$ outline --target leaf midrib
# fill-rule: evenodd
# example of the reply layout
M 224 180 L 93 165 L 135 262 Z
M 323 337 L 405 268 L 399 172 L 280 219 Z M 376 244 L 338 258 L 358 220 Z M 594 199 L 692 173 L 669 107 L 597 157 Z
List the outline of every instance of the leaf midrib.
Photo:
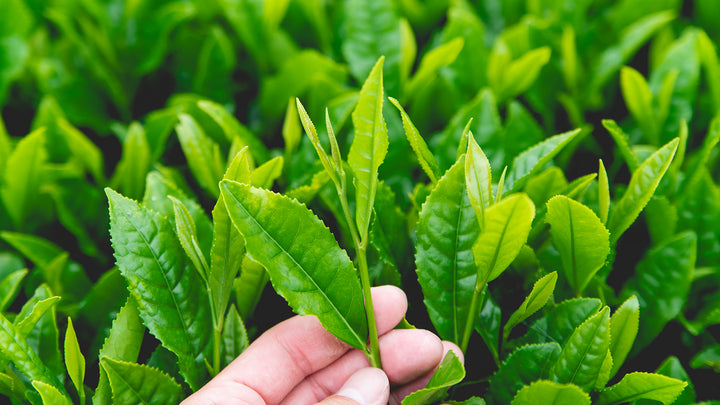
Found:
M 265 229 L 241 202 L 235 195 L 234 193 L 230 192 L 230 194 L 237 205 L 243 212 L 263 233 L 268 238 L 281 250 L 312 283 L 321 294 L 324 299 L 328 302 L 333 310 L 352 333 L 360 344 L 361 347 L 366 344 L 365 340 L 360 337 L 349 323 L 343 314 L 335 305 L 333 301 L 329 298 L 325 292 L 308 273 L 305 269 L 274 237 L 268 233 Z M 254 256 L 250 251 L 247 255 Z

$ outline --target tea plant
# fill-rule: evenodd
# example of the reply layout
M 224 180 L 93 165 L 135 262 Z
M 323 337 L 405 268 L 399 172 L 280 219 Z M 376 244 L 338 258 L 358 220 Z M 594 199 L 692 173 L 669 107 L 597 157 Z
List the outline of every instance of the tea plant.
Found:
M 50 2 L 6 0 L 0 18 L 0 328 L 0 393 L 12 403 L 174 403 L 198 389 L 236 357 L 263 331 L 289 314 L 276 305 L 284 299 L 295 314 L 315 315 L 329 332 L 366 355 L 371 365 L 382 368 L 370 287 L 390 283 L 406 290 L 410 308 L 399 328 L 425 327 L 462 348 L 466 361 L 448 354 L 425 388 L 406 397 L 402 403 L 531 404 L 716 403 L 720 393 L 703 381 L 717 374 L 720 236 L 717 144 L 720 139 L 720 74 L 715 2 L 518 2 L 392 2 L 384 0 L 333 2 L 280 1 Z

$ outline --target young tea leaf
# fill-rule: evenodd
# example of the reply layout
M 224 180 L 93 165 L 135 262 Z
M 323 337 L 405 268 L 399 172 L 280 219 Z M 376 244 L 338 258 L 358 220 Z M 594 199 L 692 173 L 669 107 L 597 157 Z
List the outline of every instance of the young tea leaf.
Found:
M 437 182 L 435 187 L 425 201 L 420 212 L 417 227 L 416 262 L 418 279 L 423 291 L 424 302 L 431 320 L 439 335 L 444 339 L 459 343 L 462 337 L 477 274 L 472 254 L 472 247 L 480 232 L 477 220 L 467 194 L 464 172 L 464 156 Z
M 652 196 L 671 162 L 677 148 L 679 140 L 676 138 L 649 156 L 633 173 L 627 190 L 623 196 L 615 205 L 610 215 L 607 227 L 611 234 L 610 239 L 611 245 L 615 245 L 620 237 L 635 220 Z
M 224 179 L 221 184 L 222 195 L 233 223 L 244 237 L 248 256 L 264 266 L 269 272 L 273 286 L 288 302 L 297 313 L 316 315 L 326 329 L 353 347 L 364 349 L 368 331 L 360 284 L 353 266 L 348 256 L 338 245 L 332 234 L 312 212 L 302 205 L 288 198 L 269 191 L 230 181 Z
M 513 328 L 542 308 L 553 293 L 557 279 L 557 272 L 553 272 L 548 274 L 536 281 L 530 294 L 525 299 L 521 305 L 509 318 L 504 327 L 503 335 L 506 339 Z
M 475 242 L 472 249 L 475 263 L 477 267 L 478 277 L 486 283 L 495 279 L 510 265 L 526 242 L 535 213 L 535 206 L 527 195 L 518 193 L 507 197 L 489 208 L 485 213 L 485 219 L 484 228 Z
M 229 364 L 247 348 L 248 344 L 248 336 L 243 322 L 234 305 L 232 305 L 228 311 L 227 316 L 224 323 L 224 327 L 222 332 L 223 350 L 224 359 L 223 360 L 223 365 L 226 366 Z
M 28 273 L 28 269 L 21 269 L 9 274 L 0 281 L 0 312 L 4 312 L 8 306 L 12 303 L 18 292 L 20 285 L 25 277 Z
M 355 178 L 354 183 L 356 191 L 356 222 L 361 240 L 367 240 L 368 232 L 378 179 L 378 169 L 386 156 L 389 144 L 387 127 L 382 114 L 382 110 L 384 93 L 383 88 L 383 66 L 384 58 L 381 57 L 371 71 L 361 89 L 358 103 L 352 114 L 354 130 L 354 137 L 348 156 L 348 162 L 353 171 Z
M 207 282 L 209 267 L 206 259 L 199 245 L 197 232 L 194 221 L 188 210 L 181 201 L 173 197 L 169 196 L 173 203 L 175 218 L 175 230 L 179 241 L 185 252 L 192 262 L 198 273 L 205 282 Z
M 76 390 L 79 394 L 80 402 L 84 403 L 85 394 L 83 385 L 85 376 L 85 357 L 82 355 L 72 321 L 72 320 L 69 316 L 64 342 L 65 366 Z
M 297 108 L 301 121 L 306 133 L 308 136 L 320 159 L 320 161 L 331 180 L 335 183 L 338 188 L 340 187 L 340 181 L 338 171 L 333 162 L 328 156 L 318 137 L 317 131 L 309 116 L 298 98 L 296 100 Z
M 547 202 L 546 220 L 550 225 L 553 244 L 558 250 L 561 256 L 564 273 L 570 285 L 578 296 L 580 295 L 590 280 L 605 263 L 606 258 L 610 252 L 609 233 L 600 220 L 590 208 L 565 196 L 559 195 Z
M 610 309 L 606 307 L 599 312 L 589 318 L 576 329 L 565 344 L 562 351 L 551 372 L 551 380 L 561 383 L 573 383 L 588 392 L 593 386 L 598 377 L 610 343 Z
M 432 376 L 430 380 L 424 388 L 414 392 L 403 399 L 401 405 L 421 405 L 435 402 L 445 397 L 449 388 L 463 380 L 465 376 L 465 370 L 462 363 L 452 350 L 447 352 L 444 359 Z
M 416 72 L 408 83 L 405 89 L 405 95 L 406 99 L 413 99 L 418 90 L 431 81 L 441 67 L 449 65 L 453 63 L 463 48 L 464 40 L 462 37 L 457 37 L 427 52 L 423 57 Z
M 639 315 L 640 309 L 637 297 L 632 296 L 623 303 L 613 314 L 610 319 L 611 335 L 611 340 L 609 349 L 613 360 L 613 363 L 610 374 L 610 379 L 615 375 L 622 365 L 631 349 L 637 335 L 639 323 Z
M 51 385 L 41 381 L 36 380 L 32 382 L 32 386 L 38 391 L 42 400 L 42 405 L 71 405 L 72 403 L 69 397 L 63 394 L 55 387 Z
M 400 111 L 406 136 L 412 148 L 415 153 L 420 164 L 432 183 L 436 183 L 438 178 L 440 175 L 440 170 L 437 162 L 434 156 L 430 151 L 425 141 L 422 137 L 419 132 L 410 119 L 410 118 L 400 104 L 395 98 L 389 97 L 390 102 Z
M 472 206 L 476 213 L 477 218 L 481 228 L 485 225 L 485 209 L 493 203 L 492 181 L 490 162 L 489 161 L 475 140 L 472 132 L 468 132 L 467 136 L 468 142 L 465 164 L 465 178 L 468 195 Z
M 141 317 L 151 333 L 159 339 L 165 347 L 177 355 L 181 372 L 192 389 L 197 389 L 205 382 L 207 375 L 205 364 L 211 345 L 210 333 L 212 329 L 209 302 L 204 286 L 196 271 L 192 270 L 189 263 L 170 223 L 167 219 L 110 189 L 106 189 L 110 208 L 110 232 L 118 266 L 122 274 L 128 281 L 130 291 L 136 299 Z
M 43 166 L 49 158 L 45 146 L 45 131 L 41 129 L 33 132 L 24 137 L 16 146 L 5 165 L 5 171 L 2 184 L 0 184 L 0 195 L 9 216 L 16 228 L 20 228 L 25 222 L 27 216 L 36 204 L 36 198 L 40 192 L 40 188 L 43 182 Z
M 540 380 L 533 383 L 522 388 L 511 402 L 512 405 L 533 405 L 537 404 L 550 405 L 590 405 L 591 401 L 589 395 L 576 385 L 572 384 L 558 384 L 554 382 L 545 380 Z
M 602 391 L 599 396 L 596 403 L 599 405 L 617 405 L 642 399 L 647 399 L 660 402 L 665 405 L 671 405 L 687 385 L 687 383 L 673 378 L 657 374 L 634 372 L 624 376 L 622 380 L 616 384 Z
M 103 370 L 107 373 L 112 390 L 112 399 L 115 404 L 126 403 L 159 404 L 177 403 L 182 393 L 181 386 L 174 381 L 171 377 L 158 369 L 143 365 L 102 357 L 99 362 Z
M 608 176 L 603 163 L 602 160 L 599 160 L 598 181 L 598 215 L 602 224 L 605 225 L 607 222 L 610 205 L 610 196 Z
M 620 80 L 622 92 L 629 111 L 641 127 L 645 140 L 652 144 L 657 144 L 659 137 L 659 126 L 663 123 L 658 121 L 653 106 L 653 95 L 646 80 L 639 72 L 632 68 L 626 66 L 621 69 L 620 74 Z
M 619 127 L 615 121 L 606 119 L 602 120 L 602 124 L 608 131 L 615 142 L 620 154 L 625 161 L 630 171 L 634 172 L 639 167 L 640 163 L 630 147 L 629 142 L 628 135 Z
M 200 185 L 213 196 L 219 196 L 219 191 L 217 188 L 217 184 L 221 179 L 225 169 L 225 164 L 219 154 L 219 145 L 206 135 L 204 131 L 193 117 L 186 114 L 182 113 L 178 116 L 179 122 L 175 129 L 183 151 L 187 160 L 188 165 L 194 176 Z

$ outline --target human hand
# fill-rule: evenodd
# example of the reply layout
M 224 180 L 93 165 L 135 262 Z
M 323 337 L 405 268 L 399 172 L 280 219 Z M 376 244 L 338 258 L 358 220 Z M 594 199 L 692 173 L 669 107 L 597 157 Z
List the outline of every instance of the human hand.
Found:
M 442 341 L 429 331 L 417 329 L 393 330 L 404 316 L 407 309 L 407 300 L 403 291 L 393 286 L 373 287 L 372 296 L 378 330 L 383 370 L 370 368 L 364 352 L 352 348 L 326 331 L 315 316 L 296 316 L 276 325 L 258 338 L 237 358 L 207 384 L 184 401 L 181 405 L 220 404 L 294 404 L 351 405 L 369 405 L 398 404 L 405 396 L 425 386 L 447 351 L 452 350 L 462 360 L 462 353 L 456 345 Z

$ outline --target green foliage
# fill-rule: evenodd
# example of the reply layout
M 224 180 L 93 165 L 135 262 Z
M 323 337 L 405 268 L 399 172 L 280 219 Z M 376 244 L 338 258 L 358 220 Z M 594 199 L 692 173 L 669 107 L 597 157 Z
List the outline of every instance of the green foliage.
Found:
M 459 345 L 466 354 L 464 364 L 449 354 L 427 384 L 402 403 L 529 404 L 716 403 L 717 389 L 703 379 L 720 370 L 720 272 L 720 158 L 720 80 L 718 6 L 712 1 L 580 1 L 252 0 L 74 1 L 4 0 L 0 20 L 0 393 L 8 403 L 177 403 L 222 370 L 284 314 L 271 305 L 279 295 L 295 313 L 316 315 L 329 331 L 382 366 L 370 286 L 391 283 L 405 289 L 410 308 L 402 326 L 417 325 Z

